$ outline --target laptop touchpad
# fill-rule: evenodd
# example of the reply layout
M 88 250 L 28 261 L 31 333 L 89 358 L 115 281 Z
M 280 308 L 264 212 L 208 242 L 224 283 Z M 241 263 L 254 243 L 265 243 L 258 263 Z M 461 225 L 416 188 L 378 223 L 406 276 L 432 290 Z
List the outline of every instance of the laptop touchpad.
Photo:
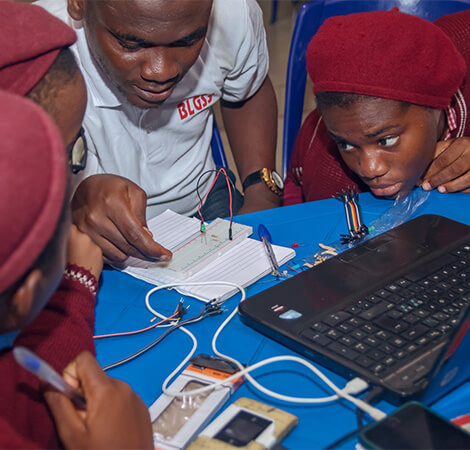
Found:
M 349 262 L 350 264 L 367 272 L 378 276 L 387 275 L 416 261 L 425 254 L 429 252 L 429 249 L 403 239 L 390 239 L 390 240 L 374 250 L 370 250 L 365 254 L 361 255 Z

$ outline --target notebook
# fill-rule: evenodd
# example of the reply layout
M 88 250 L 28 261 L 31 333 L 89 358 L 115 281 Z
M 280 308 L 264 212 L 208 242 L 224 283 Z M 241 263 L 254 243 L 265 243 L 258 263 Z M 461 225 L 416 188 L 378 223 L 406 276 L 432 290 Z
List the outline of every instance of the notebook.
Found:
M 228 240 L 228 234 L 223 234 L 223 226 L 228 224 L 227 220 L 218 219 L 207 226 L 205 234 L 200 232 L 200 220 L 180 215 L 170 210 L 166 211 L 148 221 L 148 227 L 157 241 L 165 247 L 171 250 L 188 248 L 184 244 L 190 242 L 194 244 L 191 252 L 180 251 L 181 257 L 185 259 L 177 261 L 178 270 L 167 269 L 161 264 L 148 264 L 134 258 L 130 258 L 124 272 L 149 283 L 157 285 L 182 282 L 219 281 L 227 281 L 247 287 L 271 272 L 271 266 L 262 243 L 248 237 L 248 228 L 251 235 L 251 227 L 234 223 L 232 240 Z M 176 288 L 181 294 L 191 296 L 203 301 L 208 301 L 215 298 L 225 300 L 239 291 L 235 288 L 225 285 L 215 285 L 211 286 L 192 286 Z M 273 250 L 280 265 L 295 257 L 295 251 L 290 248 L 273 245 Z M 198 244 L 200 239 L 205 239 L 209 240 L 216 235 L 221 241 L 214 253 L 212 244 L 202 246 Z
M 440 216 L 424 215 L 362 243 L 358 246 L 244 301 L 239 308 L 241 320 L 261 332 L 348 378 L 357 376 L 384 388 L 386 398 L 395 403 L 422 397 L 429 403 L 470 378 L 470 364 L 467 356 L 470 352 L 469 312 L 470 288 L 470 227 Z

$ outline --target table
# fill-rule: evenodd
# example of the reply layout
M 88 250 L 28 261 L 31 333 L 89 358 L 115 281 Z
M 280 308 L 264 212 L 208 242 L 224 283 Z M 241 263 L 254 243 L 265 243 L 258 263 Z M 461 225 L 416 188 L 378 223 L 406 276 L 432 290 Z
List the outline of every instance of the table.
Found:
M 296 262 L 301 264 L 302 258 L 318 251 L 318 244 L 336 241 L 340 233 L 347 233 L 343 204 L 334 199 L 330 199 L 259 212 L 237 217 L 239 223 L 255 226 L 263 222 L 268 228 L 275 244 L 287 246 L 298 243 Z M 256 399 L 290 412 L 299 417 L 299 424 L 283 442 L 284 447 L 301 449 L 322 448 L 346 433 L 356 428 L 355 409 L 349 402 L 341 401 L 319 406 L 286 404 L 263 395 L 245 382 L 234 394 L 230 402 L 242 396 Z M 114 270 L 104 270 L 96 310 L 95 334 L 129 331 L 148 326 L 151 315 L 145 307 L 144 298 L 151 285 Z M 149 407 L 160 394 L 162 382 L 187 354 L 192 346 L 189 336 L 176 330 L 160 344 L 135 360 L 109 371 L 110 375 L 128 382 Z M 218 350 L 246 364 L 252 364 L 270 356 L 296 354 L 287 348 L 267 338 L 245 325 L 235 316 L 219 337 Z M 272 390 L 294 396 L 322 397 L 331 394 L 324 385 L 300 365 L 289 362 L 268 366 L 253 373 L 256 379 Z M 151 342 L 163 332 L 156 329 L 132 336 L 111 338 L 97 341 L 97 357 L 102 366 L 125 357 Z M 470 196 L 466 194 L 443 194 L 433 191 L 428 199 L 415 215 L 427 213 L 440 214 L 470 225 Z M 187 327 L 198 339 L 198 353 L 212 354 L 210 345 L 213 334 L 223 320 L 240 301 L 240 293 L 225 302 L 226 312 L 220 316 L 214 316 Z M 470 398 L 470 381 L 432 406 L 441 414 L 450 418 L 469 412 Z M 359 202 L 364 223 L 368 224 L 392 205 L 391 201 L 376 198 L 367 193 L 360 195 Z M 182 295 L 174 291 L 161 291 L 152 296 L 151 304 L 162 313 L 171 315 Z M 272 276 L 267 276 L 247 289 L 247 298 L 277 283 Z M 193 315 L 203 306 L 202 302 L 188 297 L 183 301 L 191 306 L 186 317 Z M 344 386 L 345 379 L 325 369 L 325 373 L 339 386 Z M 396 408 L 384 401 L 376 405 L 387 413 Z M 352 448 L 357 440 L 353 438 L 343 444 L 343 448 Z

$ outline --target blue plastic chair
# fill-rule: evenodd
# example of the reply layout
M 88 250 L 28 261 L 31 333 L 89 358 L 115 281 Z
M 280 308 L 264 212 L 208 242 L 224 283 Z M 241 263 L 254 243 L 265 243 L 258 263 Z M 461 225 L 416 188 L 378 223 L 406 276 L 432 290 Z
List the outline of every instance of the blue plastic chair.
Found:
M 287 172 L 295 140 L 301 124 L 307 74 L 306 70 L 305 53 L 309 42 L 320 26 L 328 17 L 366 11 L 388 10 L 396 6 L 402 11 L 411 14 L 433 21 L 444 15 L 468 9 L 470 8 L 470 0 L 358 0 L 354 1 L 348 0 L 314 0 L 303 5 L 299 10 L 292 37 L 287 69 L 284 120 L 282 165 L 284 177 Z
M 270 24 L 274 24 L 276 22 L 277 18 L 278 4 L 278 0 L 272 0 L 271 16 L 270 23 Z
M 211 143 L 212 153 L 214 161 L 216 165 L 226 168 L 228 167 L 226 156 L 224 151 L 223 144 L 219 130 L 214 116 L 213 125 L 213 133 Z

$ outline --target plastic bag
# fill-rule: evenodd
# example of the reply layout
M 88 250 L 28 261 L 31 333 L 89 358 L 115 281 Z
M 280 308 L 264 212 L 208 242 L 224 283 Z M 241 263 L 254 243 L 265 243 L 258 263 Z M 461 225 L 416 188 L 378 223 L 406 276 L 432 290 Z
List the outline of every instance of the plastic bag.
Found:
M 367 227 L 370 233 L 360 238 L 343 244 L 340 239 L 326 245 L 319 243 L 320 251 L 303 259 L 308 266 L 313 266 L 318 264 L 335 255 L 357 246 L 375 236 L 391 229 L 409 220 L 428 199 L 430 192 L 417 187 L 405 197 L 396 199 L 392 206 L 387 209 L 384 213 L 373 221 Z

